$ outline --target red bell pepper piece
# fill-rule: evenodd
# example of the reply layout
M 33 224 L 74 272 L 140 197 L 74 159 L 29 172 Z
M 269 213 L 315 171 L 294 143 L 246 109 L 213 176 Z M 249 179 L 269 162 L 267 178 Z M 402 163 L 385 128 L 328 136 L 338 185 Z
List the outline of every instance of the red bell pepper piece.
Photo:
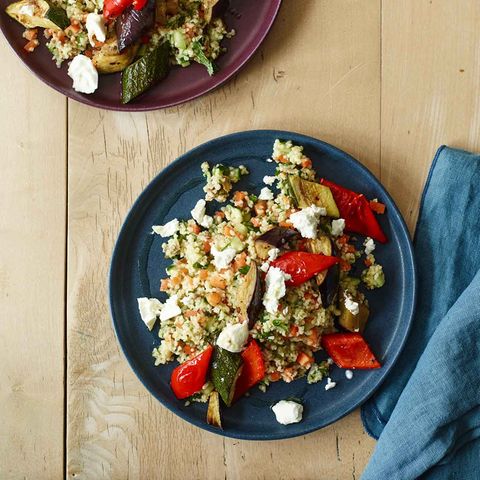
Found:
M 336 184 L 325 179 L 321 179 L 320 183 L 329 187 L 339 210 L 341 217 L 345 219 L 345 230 L 368 236 L 382 243 L 386 243 L 388 240 L 381 228 L 372 210 L 368 201 L 363 194 L 359 194 Z
M 339 262 L 337 257 L 300 251 L 289 251 L 279 257 L 272 262 L 271 265 L 280 269 L 291 276 L 291 280 L 287 281 L 285 285 L 292 286 L 297 286 L 305 282 L 310 279 L 315 275 Z
M 133 3 L 133 0 L 104 0 L 103 16 L 106 19 L 114 18 L 118 16 L 127 8 Z
M 321 341 L 322 346 L 338 367 L 348 369 L 373 369 L 380 368 L 381 365 L 376 358 L 363 338 L 359 333 L 336 333 L 323 335 Z
M 133 3 L 133 5 L 134 9 L 138 11 L 143 9 L 147 3 L 149 1 L 147 0 L 134 0 Z
M 205 383 L 213 351 L 213 346 L 209 345 L 203 352 L 191 359 L 181 364 L 174 369 L 171 376 L 171 386 L 175 396 L 179 399 L 184 399 L 200 391 Z
M 235 401 L 246 393 L 249 389 L 262 380 L 265 376 L 266 370 L 261 350 L 257 342 L 252 339 L 241 355 L 243 360 L 243 368 L 236 384 L 234 398 Z

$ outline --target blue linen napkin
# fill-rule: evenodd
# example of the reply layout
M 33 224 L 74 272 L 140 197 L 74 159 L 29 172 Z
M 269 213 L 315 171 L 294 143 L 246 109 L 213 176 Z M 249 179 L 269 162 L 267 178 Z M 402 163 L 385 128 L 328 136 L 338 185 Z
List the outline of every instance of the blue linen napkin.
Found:
M 379 440 L 373 455 L 362 477 L 363 480 L 455 479 L 480 479 L 480 156 L 442 146 L 435 156 L 424 192 L 414 242 L 414 247 L 418 273 L 418 303 L 412 327 L 406 346 L 397 363 L 380 389 L 362 408 L 362 417 L 366 431 Z

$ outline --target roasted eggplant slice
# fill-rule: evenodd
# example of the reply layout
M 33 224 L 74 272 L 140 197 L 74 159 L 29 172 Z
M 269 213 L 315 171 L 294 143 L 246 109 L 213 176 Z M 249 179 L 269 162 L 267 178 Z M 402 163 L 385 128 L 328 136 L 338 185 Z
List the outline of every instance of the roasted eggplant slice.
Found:
M 179 0 L 166 0 L 166 11 L 168 15 L 175 15 L 178 13 L 179 7 Z
M 326 235 L 322 235 L 315 239 L 308 240 L 306 244 L 307 250 L 312 253 L 319 254 L 323 254 L 328 256 L 332 256 L 332 244 L 330 240 Z M 326 278 L 329 270 L 328 269 L 321 272 L 315 276 L 316 281 L 318 286 L 322 285 Z
M 214 426 L 218 427 L 222 429 L 221 417 L 220 408 L 219 394 L 217 391 L 213 391 L 209 396 L 209 400 L 207 412 L 207 423 Z
M 290 243 L 299 237 L 299 233 L 294 229 L 283 227 L 275 227 L 263 234 L 255 240 L 255 248 L 258 256 L 262 259 L 268 258 L 268 251 L 275 247 L 284 250 L 288 249 Z
M 242 371 L 243 363 L 240 353 L 232 353 L 216 345 L 211 368 L 211 377 L 216 390 L 217 390 L 225 404 L 229 406 L 231 405 L 234 395 L 236 383 Z
M 108 38 L 102 47 L 93 53 L 92 61 L 99 73 L 106 74 L 114 73 L 122 71 L 131 64 L 138 50 L 138 45 L 133 45 L 124 50 L 122 53 L 118 52 L 117 37 L 113 36 Z
M 290 175 L 288 178 L 289 180 L 289 184 L 299 208 L 306 208 L 315 205 L 319 207 L 325 207 L 328 217 L 339 218 L 339 211 L 330 189 L 318 183 L 305 180 L 297 176 Z
M 155 22 L 155 11 L 156 5 L 155 0 L 149 0 L 142 10 L 137 10 L 132 6 L 128 7 L 117 19 L 115 25 L 116 33 L 118 41 L 118 48 L 119 52 L 123 52 L 126 48 L 135 43 L 141 38 L 144 33 L 151 29 Z
M 359 300 L 355 299 L 359 304 L 359 313 L 355 315 L 346 308 L 345 303 L 345 295 L 343 291 L 341 293 L 341 297 L 339 302 L 339 306 L 341 313 L 338 321 L 341 326 L 347 330 L 353 332 L 363 333 L 367 323 L 369 316 L 369 309 L 364 303 Z
M 340 275 L 340 269 L 338 263 L 329 268 L 323 282 L 320 286 L 320 294 L 322 301 L 323 306 L 327 307 L 335 303 L 338 295 Z
M 249 269 L 243 280 L 243 283 L 239 290 L 239 305 L 242 315 L 246 316 L 249 324 L 249 328 L 252 328 L 256 321 L 262 307 L 262 281 L 256 263 L 252 261 L 249 267 Z

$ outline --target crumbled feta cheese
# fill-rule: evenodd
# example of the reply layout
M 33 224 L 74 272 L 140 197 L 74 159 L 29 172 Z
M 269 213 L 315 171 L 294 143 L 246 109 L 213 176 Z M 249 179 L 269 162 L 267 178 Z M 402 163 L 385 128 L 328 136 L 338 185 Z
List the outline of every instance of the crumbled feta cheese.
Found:
M 200 225 L 205 228 L 209 228 L 213 222 L 213 218 L 206 214 L 206 202 L 203 198 L 197 201 L 195 206 L 191 212 L 192 218 Z
M 168 298 L 164 305 L 160 314 L 160 320 L 165 321 L 175 317 L 181 314 L 181 310 L 178 304 L 178 295 L 173 295 Z
M 278 248 L 274 247 L 268 251 L 268 260 L 271 262 L 275 260 L 278 256 L 280 252 L 280 251 Z
M 261 270 L 266 273 L 268 270 L 270 266 L 268 262 L 264 262 L 260 267 L 260 271 Z
M 259 196 L 258 199 L 263 200 L 273 200 L 274 198 L 273 192 L 267 187 L 263 187 L 265 188 L 262 188 Z
M 343 235 L 343 231 L 345 227 L 345 220 L 341 218 L 340 219 L 336 219 L 332 221 L 332 228 L 331 232 L 333 236 L 339 236 Z
M 369 255 L 374 251 L 376 247 L 375 243 L 373 239 L 369 237 L 367 237 L 363 244 L 365 248 L 365 250 L 364 250 L 366 255 Z
M 274 176 L 264 176 L 263 178 L 263 182 L 267 185 L 273 185 L 274 181 L 275 183 L 276 177 Z
M 154 298 L 140 297 L 142 298 L 137 298 L 138 306 L 142 321 L 145 323 L 149 330 L 152 330 L 153 327 L 157 318 L 160 314 L 162 309 L 162 303 L 158 299 Z
M 96 91 L 98 87 L 98 73 L 91 59 L 84 55 L 79 54 L 71 60 L 68 70 L 68 74 L 73 80 L 73 89 L 81 93 L 90 94 Z
M 249 331 L 248 326 L 248 322 L 242 322 L 244 323 L 230 324 L 226 325 L 220 334 L 217 339 L 217 345 L 222 348 L 231 352 L 236 353 L 241 352 L 246 343 L 248 339 Z
M 88 38 L 91 46 L 95 46 L 95 39 L 99 42 L 105 42 L 106 38 L 106 27 L 104 21 L 103 15 L 95 13 L 89 13 L 86 18 L 86 26 Z
M 327 361 L 328 364 L 331 365 L 334 363 L 332 359 L 330 358 L 328 358 Z
M 266 162 L 271 163 L 273 162 L 273 159 L 272 158 L 268 158 L 267 157 Z
M 265 278 L 265 293 L 263 299 L 263 304 L 268 312 L 274 314 L 277 312 L 279 304 L 278 300 L 282 298 L 286 293 L 285 281 L 290 280 L 291 276 L 285 273 L 277 267 L 270 267 Z
M 24 5 L 26 4 L 22 5 L 18 12 L 19 14 L 28 16 L 30 17 L 34 16 L 34 6 L 31 4 Z
M 290 220 L 295 228 L 299 231 L 302 237 L 312 239 L 316 238 L 317 233 L 317 229 L 320 217 L 326 215 L 326 209 L 322 207 L 318 207 L 313 205 L 294 213 L 290 216 Z
M 281 424 L 286 425 L 300 422 L 302 420 L 303 410 L 303 406 L 297 402 L 284 400 L 281 400 L 272 407 L 274 413 L 277 421 Z
M 349 380 L 351 380 L 353 377 L 353 372 L 350 370 L 346 370 L 345 373 L 346 378 Z
M 211 249 L 211 253 L 214 257 L 212 262 L 217 270 L 221 270 L 228 267 L 238 252 L 232 247 L 228 247 L 223 250 L 218 250 L 214 244 Z
M 175 219 L 172 220 L 163 225 L 156 225 L 152 226 L 152 228 L 153 232 L 163 237 L 169 237 L 173 235 L 178 231 L 179 225 L 179 220 L 175 218 Z
M 333 382 L 329 376 L 327 379 L 327 382 L 324 388 L 325 388 L 326 392 L 327 391 L 335 387 L 336 386 L 336 382 Z
M 359 313 L 359 303 L 354 301 L 351 297 L 346 294 L 344 296 L 344 303 L 347 310 L 354 315 L 358 315 Z

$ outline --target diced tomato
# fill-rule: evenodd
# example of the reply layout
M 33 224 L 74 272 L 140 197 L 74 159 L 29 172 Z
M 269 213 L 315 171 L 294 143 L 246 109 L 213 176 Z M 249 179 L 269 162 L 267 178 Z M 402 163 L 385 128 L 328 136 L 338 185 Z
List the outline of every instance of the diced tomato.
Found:
M 312 166 L 312 162 L 309 158 L 305 157 L 302 161 L 301 164 L 303 168 L 311 168 Z
M 290 337 L 294 337 L 298 335 L 298 333 L 299 329 L 297 325 L 293 324 L 290 326 L 289 335 Z
M 236 400 L 245 394 L 249 389 L 262 380 L 265 376 L 265 366 L 261 350 L 257 342 L 252 339 L 241 355 L 243 360 L 243 368 L 236 384 L 234 398 Z
M 386 209 L 385 205 L 383 203 L 376 201 L 370 201 L 369 204 L 372 211 L 378 214 L 384 214 Z
M 213 351 L 213 348 L 210 344 L 205 350 L 198 355 L 176 367 L 173 371 L 171 377 L 171 386 L 175 396 L 179 399 L 184 399 L 200 391 L 205 383 Z
M 342 245 L 344 245 L 349 242 L 350 238 L 349 236 L 344 234 L 345 235 L 340 236 L 337 240 L 338 243 Z
M 269 379 L 271 382 L 275 382 L 280 380 L 281 376 L 281 374 L 277 371 L 278 372 L 273 372 L 269 374 Z
M 373 369 L 380 368 L 381 365 L 376 358 L 363 338 L 361 334 L 357 333 L 335 333 L 331 334 L 323 335 L 321 343 L 326 352 L 339 367 L 349 369 Z
M 271 265 L 280 269 L 291 276 L 291 280 L 287 280 L 286 284 L 290 286 L 297 286 L 305 282 L 318 273 L 329 268 L 335 264 L 339 263 L 339 259 L 336 257 L 299 251 L 289 251 L 279 257 L 272 262 Z
M 304 352 L 300 352 L 297 357 L 296 362 L 304 367 L 313 363 L 315 359 Z
M 351 268 L 351 264 L 343 259 L 340 259 L 340 270 L 345 271 L 350 271 L 352 267 Z

